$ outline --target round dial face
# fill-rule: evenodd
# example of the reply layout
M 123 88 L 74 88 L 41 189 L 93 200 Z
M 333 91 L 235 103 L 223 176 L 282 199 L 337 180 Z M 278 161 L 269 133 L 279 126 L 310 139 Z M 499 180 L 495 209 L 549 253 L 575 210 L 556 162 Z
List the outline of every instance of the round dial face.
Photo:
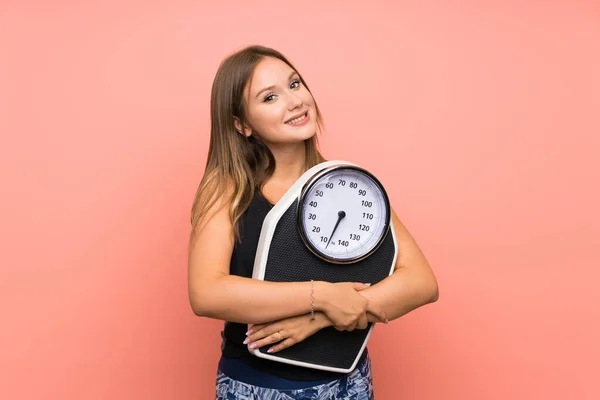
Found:
M 318 256 L 330 262 L 339 263 L 349 263 L 358 261 L 370 255 L 381 244 L 389 228 L 390 214 L 390 207 L 387 195 L 381 184 L 373 175 L 361 168 L 352 166 L 337 166 L 326 170 L 316 175 L 306 188 L 300 199 L 298 216 L 301 236 L 310 250 Z

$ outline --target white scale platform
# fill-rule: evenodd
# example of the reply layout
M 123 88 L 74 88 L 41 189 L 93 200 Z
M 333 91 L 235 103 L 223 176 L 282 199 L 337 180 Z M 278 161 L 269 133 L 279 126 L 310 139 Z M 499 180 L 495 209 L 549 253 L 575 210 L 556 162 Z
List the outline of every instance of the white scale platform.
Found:
M 266 216 L 262 228 L 253 270 L 253 279 L 277 282 L 319 281 L 336 282 L 361 282 L 375 284 L 392 274 L 398 254 L 398 246 L 391 219 L 389 203 L 385 190 L 375 177 L 357 165 L 346 161 L 328 161 L 315 166 L 303 174 Z M 375 327 L 372 323 L 365 329 L 356 329 L 350 332 L 337 330 L 333 327 L 323 329 L 301 342 L 274 354 L 266 353 L 269 346 L 251 351 L 255 356 L 279 362 L 305 367 L 344 373 L 352 371 L 356 366 Z M 346 210 L 344 218 L 338 221 L 338 210 Z M 339 226 L 331 237 L 327 237 L 332 231 L 337 221 Z

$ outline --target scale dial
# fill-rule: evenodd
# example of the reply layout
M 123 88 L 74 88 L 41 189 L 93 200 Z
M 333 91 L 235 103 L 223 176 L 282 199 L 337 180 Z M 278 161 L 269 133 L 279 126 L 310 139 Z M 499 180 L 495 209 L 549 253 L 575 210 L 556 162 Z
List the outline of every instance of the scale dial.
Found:
M 387 194 L 380 182 L 369 172 L 359 167 L 343 165 L 330 167 L 318 173 L 308 182 L 300 196 L 298 215 L 299 228 L 303 241 L 314 254 L 329 262 L 341 264 L 357 262 L 367 257 L 375 251 L 384 240 L 390 226 L 390 206 Z

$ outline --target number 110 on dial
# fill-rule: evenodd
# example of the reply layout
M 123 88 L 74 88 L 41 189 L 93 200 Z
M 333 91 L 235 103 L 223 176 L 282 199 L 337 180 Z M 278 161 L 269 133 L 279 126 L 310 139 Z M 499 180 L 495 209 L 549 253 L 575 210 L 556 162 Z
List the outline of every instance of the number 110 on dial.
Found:
M 298 219 L 301 236 L 307 246 L 314 254 L 327 261 L 335 263 L 352 263 L 366 258 L 376 250 L 385 238 L 390 224 L 390 207 L 387 193 L 379 181 L 366 170 L 355 166 L 335 166 L 319 173 L 312 179 L 300 197 Z

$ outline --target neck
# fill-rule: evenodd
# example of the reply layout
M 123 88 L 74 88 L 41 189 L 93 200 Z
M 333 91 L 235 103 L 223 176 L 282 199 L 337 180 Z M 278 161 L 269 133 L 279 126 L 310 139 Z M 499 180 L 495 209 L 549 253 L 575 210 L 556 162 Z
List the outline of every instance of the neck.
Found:
M 304 141 L 297 144 L 286 146 L 271 146 L 270 148 L 275 159 L 276 165 L 275 171 L 269 180 L 272 184 L 291 186 L 305 171 L 305 158 L 306 154 Z

